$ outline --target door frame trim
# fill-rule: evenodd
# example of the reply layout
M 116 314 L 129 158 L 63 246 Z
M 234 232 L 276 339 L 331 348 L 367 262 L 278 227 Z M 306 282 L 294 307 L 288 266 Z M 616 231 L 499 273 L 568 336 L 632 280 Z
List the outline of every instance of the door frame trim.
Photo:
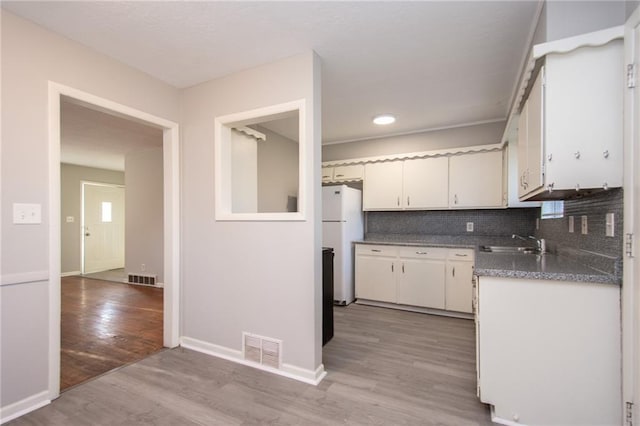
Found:
M 635 218 L 640 208 L 640 201 L 634 193 L 634 189 L 640 180 L 640 154 L 634 142 L 639 138 L 640 122 L 637 117 L 638 111 L 639 87 L 631 88 L 625 87 L 624 100 L 624 184 L 624 227 L 625 239 L 628 234 L 632 235 L 633 252 L 631 256 L 626 255 L 623 248 L 623 279 L 621 296 L 622 354 L 622 421 L 625 422 L 627 401 L 633 403 L 632 414 L 634 420 L 640 417 L 640 258 L 637 253 L 640 246 L 640 236 L 635 230 L 638 223 Z M 640 24 L 640 7 L 637 7 L 625 22 L 624 31 L 624 64 L 635 64 L 637 77 L 637 70 L 640 59 L 636 53 L 640 48 L 636 46 L 635 35 L 640 29 L 636 29 Z
M 49 314 L 49 375 L 48 386 L 50 399 L 58 398 L 60 392 L 61 300 L 61 239 L 60 190 L 61 97 L 65 96 L 90 108 L 137 121 L 163 130 L 164 212 L 164 330 L 163 343 L 165 347 L 175 347 L 179 345 L 180 293 L 180 276 L 181 272 L 180 249 L 180 163 L 179 124 L 122 104 L 67 86 L 49 80 L 48 85 L 48 148 L 49 182 Z

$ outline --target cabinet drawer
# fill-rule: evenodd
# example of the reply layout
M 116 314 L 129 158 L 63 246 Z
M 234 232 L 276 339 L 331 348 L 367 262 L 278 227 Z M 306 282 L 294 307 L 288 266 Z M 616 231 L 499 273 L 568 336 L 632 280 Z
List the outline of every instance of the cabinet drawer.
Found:
M 399 249 L 395 246 L 385 245 L 377 245 L 361 244 L 357 244 L 356 247 L 356 255 L 382 256 L 389 257 L 396 257 Z
M 474 261 L 474 250 L 470 249 L 449 249 L 448 255 L 448 259 L 452 260 L 467 261 Z
M 446 259 L 448 251 L 448 248 L 428 247 L 401 247 L 399 256 L 403 258 L 428 259 Z

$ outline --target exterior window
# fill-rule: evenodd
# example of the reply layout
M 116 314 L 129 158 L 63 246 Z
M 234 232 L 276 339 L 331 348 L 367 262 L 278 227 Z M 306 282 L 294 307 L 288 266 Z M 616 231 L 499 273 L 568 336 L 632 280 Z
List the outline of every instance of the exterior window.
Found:
M 560 218 L 564 217 L 564 203 L 563 199 L 558 201 L 546 201 L 542 202 L 541 213 L 541 219 L 547 219 Z
M 103 223 L 113 222 L 112 221 L 112 203 L 110 202 L 102 202 L 101 217 Z

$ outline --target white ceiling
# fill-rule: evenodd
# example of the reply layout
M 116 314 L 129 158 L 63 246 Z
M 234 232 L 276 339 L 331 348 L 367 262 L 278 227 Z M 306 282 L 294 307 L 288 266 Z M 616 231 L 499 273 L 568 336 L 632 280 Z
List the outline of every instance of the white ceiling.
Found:
M 89 108 L 63 99 L 61 103 L 61 162 L 66 163 L 112 170 L 125 171 L 125 155 L 132 150 L 139 150 L 154 147 L 162 147 L 163 139 L 163 133 L 161 129 L 155 128 Z
M 322 89 L 323 139 L 324 143 L 373 137 L 494 120 L 505 119 L 539 6 L 539 1 L 486 1 L 286 2 L 54 2 L 2 2 L 2 7 L 180 88 L 314 49 L 323 61 Z M 371 124 L 371 117 L 382 112 L 395 113 L 399 119 L 395 124 L 381 128 Z

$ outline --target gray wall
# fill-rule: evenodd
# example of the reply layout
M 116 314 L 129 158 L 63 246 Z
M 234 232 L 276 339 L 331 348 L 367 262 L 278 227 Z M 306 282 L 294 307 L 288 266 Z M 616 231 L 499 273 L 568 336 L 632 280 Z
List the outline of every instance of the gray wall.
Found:
M 359 141 L 328 145 L 322 145 L 322 161 L 330 161 L 364 157 L 386 155 L 451 148 L 500 143 L 507 122 L 499 122 L 426 132 L 408 135 Z
M 81 213 L 82 209 L 81 202 L 81 181 L 86 181 L 124 185 L 124 172 L 65 164 L 61 164 L 61 270 L 62 274 L 81 271 L 81 237 L 82 233 L 81 224 Z M 74 222 L 66 222 L 66 216 L 74 216 Z
M 624 24 L 626 17 L 626 6 L 624 1 L 547 1 L 546 6 L 546 41 L 551 41 L 599 30 Z
M 163 283 L 164 279 L 163 258 L 164 249 L 163 178 L 163 148 L 150 148 L 143 150 L 138 150 L 127 153 L 125 160 L 125 272 L 130 273 L 156 274 L 159 283 Z M 141 264 L 146 265 L 143 272 Z
M 174 121 L 178 121 L 179 99 L 178 90 L 143 73 L 60 36 L 3 10 L 1 16 L 1 63 L 2 69 L 1 190 L 1 257 L 2 285 L 0 292 L 2 315 L 2 334 L 0 338 L 0 375 L 2 383 L 0 405 L 3 409 L 12 404 L 31 398 L 46 398 L 49 387 L 49 291 L 52 284 L 48 282 L 50 226 L 60 226 L 49 222 L 50 175 L 56 176 L 58 170 L 49 170 L 49 125 L 48 108 L 49 103 L 48 82 L 53 81 Z M 43 222 L 38 225 L 13 225 L 12 220 L 12 204 L 18 202 L 42 204 Z
M 257 150 L 258 160 L 258 212 L 286 212 L 288 196 L 297 196 L 299 175 L 298 161 L 299 151 L 297 142 L 259 126 L 259 131 L 265 133 L 267 141 L 259 141 Z
M 283 340 L 283 363 L 308 371 L 315 371 L 321 364 L 321 314 L 320 109 L 320 62 L 315 54 L 307 53 L 217 79 L 186 89 L 182 93 L 182 186 L 182 234 L 183 260 L 182 326 L 183 336 L 224 351 L 240 354 L 243 331 Z M 306 136 L 305 190 L 306 220 L 293 222 L 281 221 L 215 221 L 214 126 L 214 117 L 245 111 L 291 101 L 305 98 Z

